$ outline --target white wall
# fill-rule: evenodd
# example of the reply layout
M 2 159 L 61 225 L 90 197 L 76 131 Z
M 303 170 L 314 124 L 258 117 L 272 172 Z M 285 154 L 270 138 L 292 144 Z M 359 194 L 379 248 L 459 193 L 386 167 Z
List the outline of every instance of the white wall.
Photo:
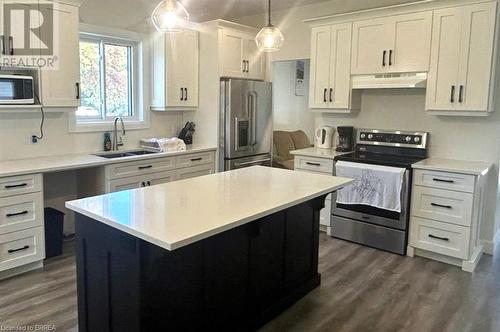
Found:
M 316 125 L 327 124 L 335 126 L 340 125 L 352 125 L 356 127 L 370 127 L 384 129 L 413 129 L 425 130 L 431 132 L 430 156 L 468 160 L 478 160 L 492 162 L 495 166 L 494 173 L 490 179 L 491 189 L 488 195 L 488 200 L 486 219 L 482 226 L 481 235 L 487 246 L 491 246 L 493 238 L 500 227 L 500 203 L 497 204 L 498 170 L 500 155 L 500 108 L 488 118 L 452 117 L 441 117 L 428 115 L 424 109 L 424 92 L 415 90 L 387 90 L 385 91 L 373 91 L 364 93 L 360 113 L 356 115 L 317 115 L 315 120 Z M 357 10 L 358 2 L 344 1 L 340 3 L 336 1 L 330 1 L 311 5 L 294 8 L 290 10 L 273 13 L 273 22 L 281 28 L 285 38 L 285 43 L 281 51 L 272 54 L 272 61 L 278 61 L 310 58 L 310 28 L 303 21 L 304 19 Z M 255 26 L 261 26 L 265 20 L 263 15 L 242 17 L 236 20 L 240 23 Z M 495 206 L 498 205 L 497 216 L 495 221 Z
M 282 61 L 274 62 L 273 93 L 273 100 L 274 130 L 303 130 L 307 135 L 312 143 L 313 142 L 315 126 L 315 117 L 308 107 L 309 75 L 309 60 L 304 60 L 304 95 L 300 96 L 296 95 L 295 87 L 296 81 L 296 71 L 297 61 Z

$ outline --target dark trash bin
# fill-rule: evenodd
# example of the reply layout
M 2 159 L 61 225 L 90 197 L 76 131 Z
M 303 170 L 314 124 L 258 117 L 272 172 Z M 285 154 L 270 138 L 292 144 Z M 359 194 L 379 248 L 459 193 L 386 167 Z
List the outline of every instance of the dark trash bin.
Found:
M 46 259 L 53 257 L 58 256 L 62 254 L 63 239 L 63 229 L 64 217 L 66 215 L 62 212 L 53 208 L 48 207 L 44 209 L 45 237 L 45 243 Z

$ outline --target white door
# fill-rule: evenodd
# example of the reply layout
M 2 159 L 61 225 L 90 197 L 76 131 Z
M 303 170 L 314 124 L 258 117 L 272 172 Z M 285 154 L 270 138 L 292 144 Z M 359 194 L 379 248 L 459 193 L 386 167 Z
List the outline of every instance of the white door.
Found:
M 346 109 L 350 108 L 351 94 L 351 77 L 350 73 L 352 24 L 350 23 L 333 26 L 331 30 L 331 47 L 330 70 L 330 79 L 328 95 L 328 107 L 332 109 Z
M 161 184 L 175 181 L 176 179 L 176 172 L 174 171 L 167 171 L 169 172 L 165 172 L 157 173 L 147 176 L 146 183 L 147 186 L 149 186 Z
M 198 107 L 199 59 L 199 55 L 198 32 L 194 31 L 185 31 L 179 36 L 180 40 L 177 44 L 179 48 L 180 62 L 174 65 L 180 68 L 182 72 L 175 71 L 179 76 L 175 78 L 181 82 L 181 86 L 184 90 L 182 105 L 186 107 Z
M 264 80 L 265 78 L 265 55 L 258 49 L 257 45 L 253 36 L 249 36 L 243 40 L 244 45 L 243 60 L 246 61 L 246 76 L 251 79 Z
M 381 18 L 377 19 L 355 22 L 353 24 L 353 43 L 352 74 L 369 74 L 382 73 L 388 70 L 389 51 L 393 46 L 393 31 L 394 27 L 392 18 Z
M 221 69 L 222 71 L 221 76 L 228 77 L 244 77 L 243 56 L 243 39 L 241 34 L 232 31 L 227 29 L 223 29 L 221 35 L 221 55 L 220 53 Z
M 53 70 L 43 69 L 41 72 L 42 104 L 47 107 L 79 107 L 79 82 L 80 78 L 79 51 L 79 21 L 78 8 L 70 5 L 60 3 L 52 10 L 42 10 L 43 17 L 53 16 L 54 12 L 57 11 L 58 19 L 59 38 L 54 43 L 58 54 L 57 69 Z M 53 32 L 42 29 L 41 34 Z
M 107 193 L 133 189 L 144 187 L 148 184 L 146 184 L 147 181 L 144 176 L 135 176 L 133 177 L 124 178 L 120 179 L 112 180 L 107 183 L 106 190 Z
M 426 105 L 426 110 L 455 110 L 458 100 L 457 85 L 460 57 L 460 46 L 462 30 L 462 24 L 463 10 L 460 6 L 456 8 L 450 8 L 434 11 L 434 18 L 431 51 L 431 60 L 427 86 Z
M 184 71 L 189 69 L 183 67 L 183 56 L 185 55 L 182 49 L 183 45 L 182 41 L 184 33 L 177 33 L 173 34 L 167 34 L 165 42 L 165 53 L 164 60 L 166 63 L 165 67 L 167 72 L 165 85 L 166 93 L 166 107 L 180 107 L 184 106 L 184 88 L 183 83 Z
M 431 39 L 432 29 L 432 11 L 413 14 L 394 16 L 394 46 L 389 51 L 389 70 L 392 72 L 427 72 L 429 68 Z
M 458 99 L 457 110 L 472 111 L 488 111 L 490 95 L 490 87 L 492 76 L 493 48 L 494 43 L 496 11 L 497 6 L 496 2 L 492 2 L 464 7 L 463 24 L 460 65 L 458 84 Z
M 311 42 L 310 84 L 309 107 L 312 108 L 328 108 L 327 95 L 330 84 L 330 69 L 331 47 L 331 26 L 325 26 L 323 27 L 316 27 L 312 29 Z

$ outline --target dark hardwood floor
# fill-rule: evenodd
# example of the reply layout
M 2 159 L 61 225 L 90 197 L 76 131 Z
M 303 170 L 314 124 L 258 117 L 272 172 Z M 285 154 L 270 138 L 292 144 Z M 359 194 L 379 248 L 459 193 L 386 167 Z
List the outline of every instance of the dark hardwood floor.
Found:
M 331 238 L 321 234 L 320 247 L 320 270 L 322 274 L 322 285 L 264 327 L 261 331 L 402 331 L 477 332 L 500 331 L 500 257 L 484 256 L 475 274 L 468 274 L 455 267 L 422 258 L 407 258 Z M 0 327 L 6 327 L 41 324 L 53 324 L 57 331 L 77 331 L 75 270 L 74 259 L 71 251 L 64 256 L 48 261 L 43 269 L 0 282 Z

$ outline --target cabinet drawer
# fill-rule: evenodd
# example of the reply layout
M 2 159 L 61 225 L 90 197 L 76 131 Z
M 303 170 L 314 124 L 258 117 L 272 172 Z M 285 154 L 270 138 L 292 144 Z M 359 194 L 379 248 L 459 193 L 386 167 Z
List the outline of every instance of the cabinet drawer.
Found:
M 326 173 L 333 176 L 334 161 L 329 159 L 315 158 L 314 157 L 296 156 L 294 159 L 294 168 L 303 170 L 308 171 L 308 170 L 316 172 Z
M 214 165 L 212 164 L 206 164 L 208 165 L 203 165 L 192 167 L 177 170 L 176 172 L 176 176 L 177 180 L 181 180 L 186 179 L 202 176 L 212 174 L 214 173 Z
M 410 245 L 413 247 L 426 250 L 440 254 L 461 259 L 469 259 L 470 228 L 448 224 L 416 217 L 412 217 L 411 224 Z
M 176 173 L 173 169 L 172 171 L 169 171 L 139 176 L 130 177 L 117 179 L 109 181 L 107 185 L 107 192 L 116 192 L 118 191 L 134 189 L 175 181 Z
M 212 152 L 209 152 L 205 153 L 201 153 L 185 155 L 180 156 L 176 157 L 176 168 L 192 167 L 193 166 L 204 164 L 214 163 L 214 153 Z
M 473 194 L 467 193 L 444 190 L 418 186 L 414 186 L 412 194 L 412 215 L 419 217 L 441 221 L 469 227 L 471 225 L 473 204 Z
M 422 170 L 414 170 L 414 183 L 417 185 L 426 186 L 436 188 L 452 190 L 461 191 L 472 193 L 474 192 L 475 182 L 475 178 L 473 175 L 469 175 L 454 173 L 436 171 Z
M 0 235 L 0 271 L 4 271 L 13 268 L 41 260 L 45 258 L 44 237 L 43 226 L 2 235 Z
M 35 193 L 4 198 L 0 198 L 0 234 L 3 234 L 39 226 L 43 226 L 43 200 L 41 192 L 39 193 Z
M 155 173 L 169 170 L 173 170 L 175 167 L 175 157 L 169 157 L 167 158 L 159 158 L 130 162 L 116 164 L 110 165 L 106 167 L 106 175 L 107 179 L 112 179 L 128 177 Z
M 38 192 L 42 190 L 42 182 L 43 182 L 41 174 L 30 174 L 28 175 L 20 176 L 4 178 L 0 178 L 0 197 L 5 197 L 29 193 Z

